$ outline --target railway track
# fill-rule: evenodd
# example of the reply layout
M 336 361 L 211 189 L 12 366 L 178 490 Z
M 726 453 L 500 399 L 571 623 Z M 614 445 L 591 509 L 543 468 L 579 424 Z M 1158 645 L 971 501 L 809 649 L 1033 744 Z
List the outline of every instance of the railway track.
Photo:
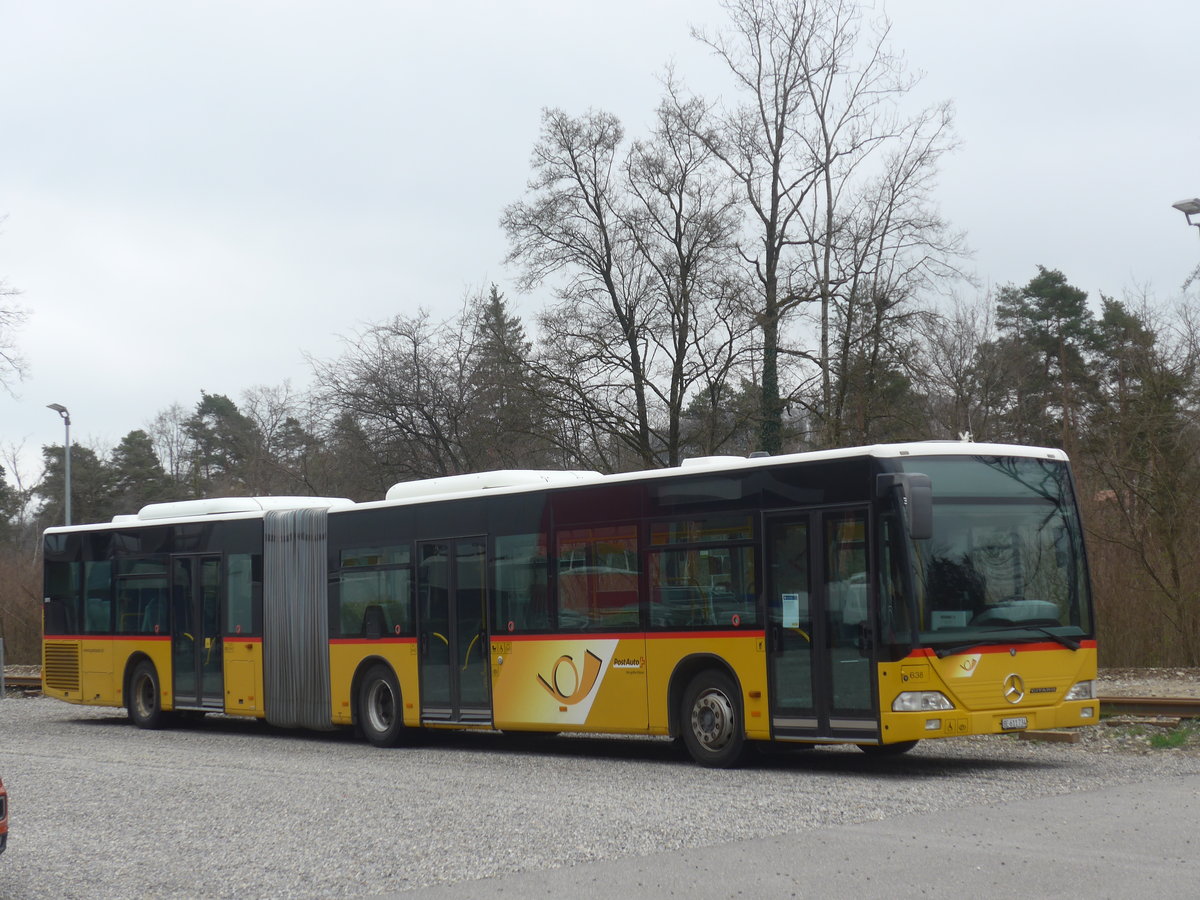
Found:
M 41 693 L 41 681 L 40 676 L 15 675 L 13 676 L 5 676 L 3 682 L 6 690 L 10 689 L 23 691 L 27 693 Z
M 1152 716 L 1187 718 L 1200 718 L 1200 698 L 1126 697 L 1106 697 L 1100 696 L 1101 714 L 1116 715 Z
M 1153 716 L 1188 718 L 1200 718 L 1200 698 L 1171 698 L 1153 697 L 1101 696 L 1100 701 L 1102 715 L 1120 715 Z M 40 693 L 41 689 L 40 675 L 11 675 L 4 678 L 6 688 L 31 694 Z

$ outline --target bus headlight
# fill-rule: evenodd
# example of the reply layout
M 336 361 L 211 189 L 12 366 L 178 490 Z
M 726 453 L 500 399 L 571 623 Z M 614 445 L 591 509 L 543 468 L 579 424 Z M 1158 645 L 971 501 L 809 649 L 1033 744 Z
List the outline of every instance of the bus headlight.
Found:
M 946 696 L 939 691 L 901 692 L 892 703 L 892 711 L 901 712 L 912 712 L 946 710 L 951 710 L 955 708 Z
M 1090 680 L 1075 683 L 1070 689 L 1064 697 L 1064 701 L 1069 701 L 1090 700 L 1095 698 L 1094 682 Z

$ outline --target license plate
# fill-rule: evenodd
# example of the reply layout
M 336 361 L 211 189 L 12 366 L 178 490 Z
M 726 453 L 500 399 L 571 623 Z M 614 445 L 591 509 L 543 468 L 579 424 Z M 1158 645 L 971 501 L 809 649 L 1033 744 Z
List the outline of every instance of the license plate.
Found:
M 1003 718 L 1001 721 L 1001 726 L 1003 730 L 1011 730 L 1026 729 L 1028 726 L 1028 718 L 1023 716 L 1021 717 L 1015 717 Z

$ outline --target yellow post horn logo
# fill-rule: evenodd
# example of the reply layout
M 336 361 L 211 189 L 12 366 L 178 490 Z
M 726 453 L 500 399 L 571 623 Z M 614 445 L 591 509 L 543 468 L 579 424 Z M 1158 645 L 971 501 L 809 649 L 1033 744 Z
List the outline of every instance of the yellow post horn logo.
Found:
M 575 705 L 588 696 L 596 683 L 602 667 L 602 660 L 588 649 L 585 653 L 582 679 L 571 655 L 562 655 L 551 668 L 551 680 L 547 681 L 541 674 L 536 677 L 545 690 L 560 703 L 567 705 Z M 569 685 L 570 695 L 565 692 L 560 680 L 564 665 L 568 667 L 573 679 L 573 684 Z

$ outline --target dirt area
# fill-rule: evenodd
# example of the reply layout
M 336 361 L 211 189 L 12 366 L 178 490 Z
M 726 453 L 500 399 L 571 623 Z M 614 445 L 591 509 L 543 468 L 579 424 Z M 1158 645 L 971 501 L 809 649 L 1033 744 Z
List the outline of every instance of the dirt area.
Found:
M 1100 669 L 1097 690 L 1100 696 L 1171 697 L 1176 698 L 1200 698 L 1200 669 L 1178 668 L 1139 668 L 1135 669 Z

